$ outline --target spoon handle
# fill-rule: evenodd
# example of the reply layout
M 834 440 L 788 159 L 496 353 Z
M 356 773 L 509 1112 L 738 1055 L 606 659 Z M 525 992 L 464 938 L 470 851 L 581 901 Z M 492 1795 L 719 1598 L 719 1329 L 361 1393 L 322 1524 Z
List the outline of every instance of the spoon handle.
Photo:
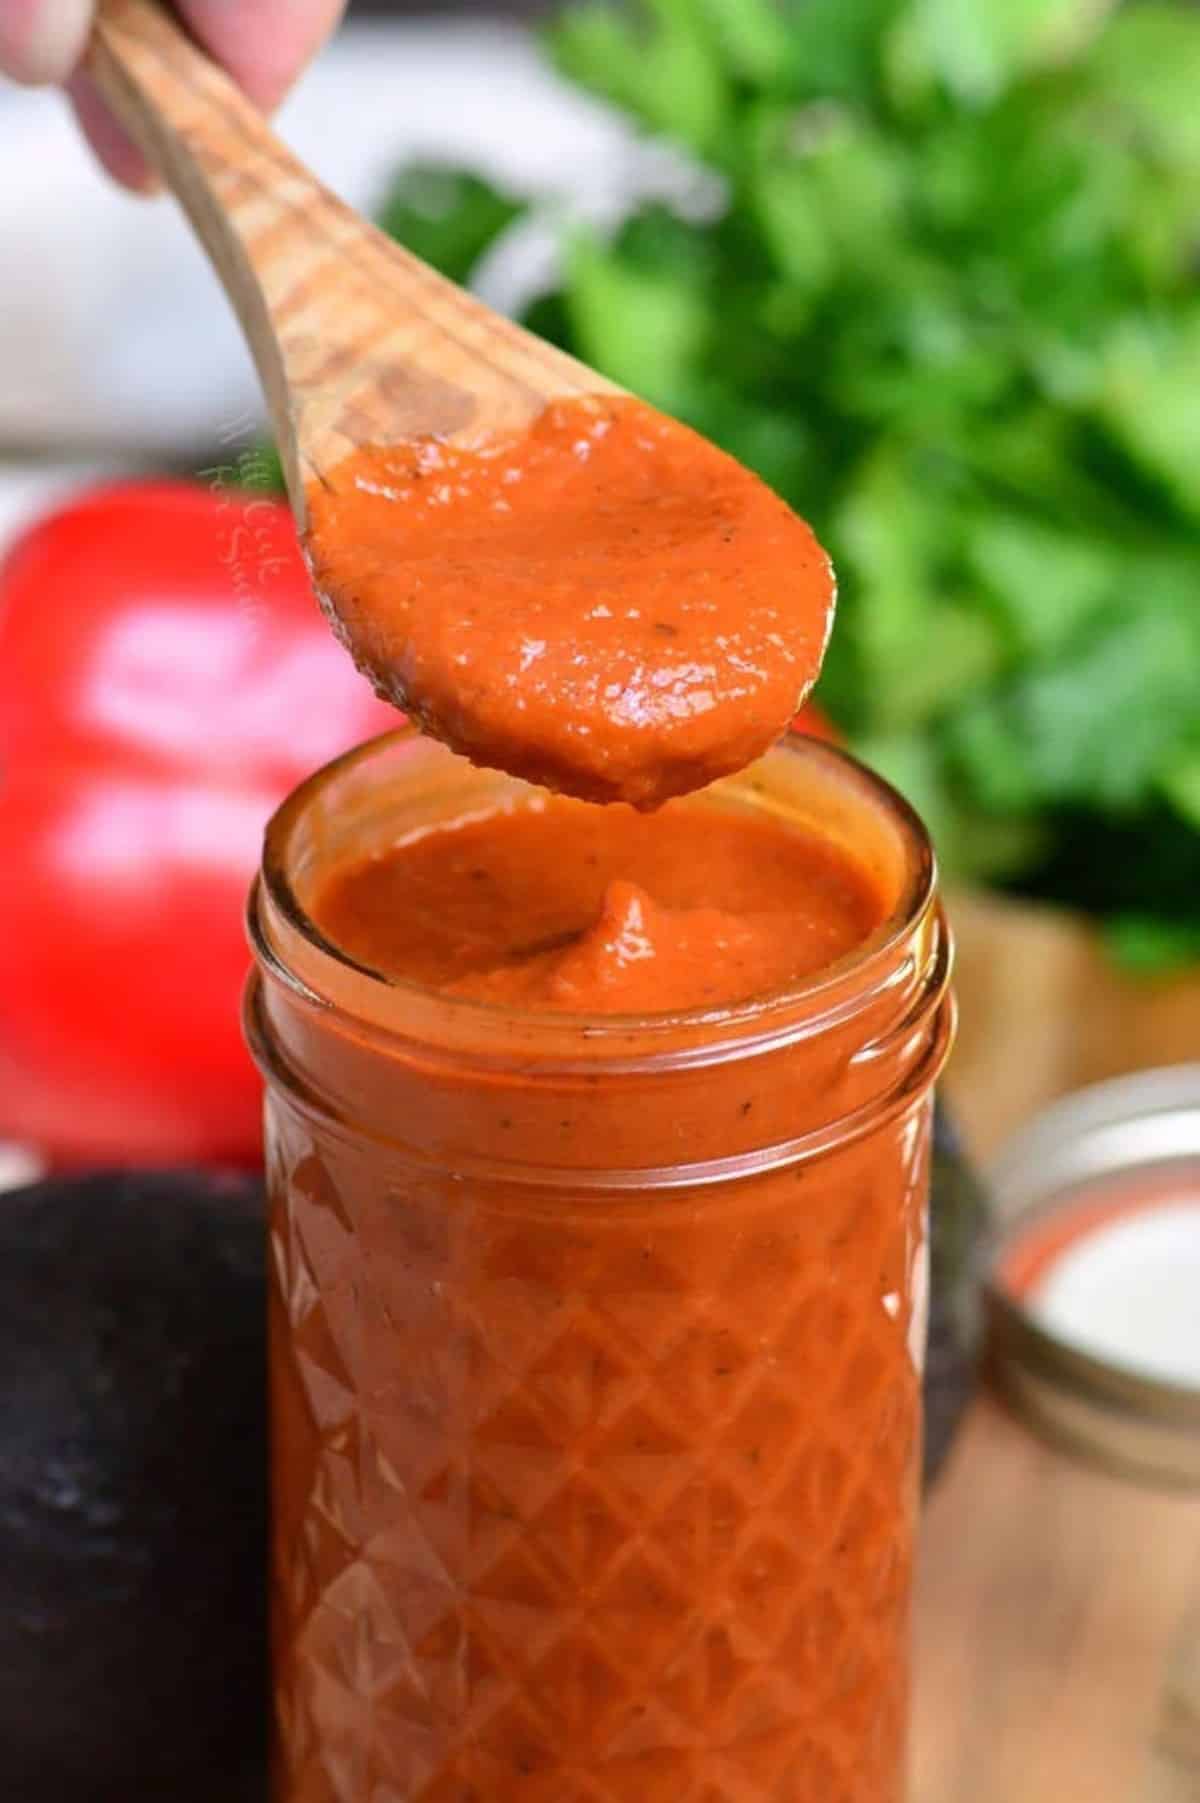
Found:
M 308 369 L 299 357 L 295 325 L 302 319 L 305 285 L 318 279 L 330 233 L 353 230 L 357 222 L 287 151 L 231 79 L 151 0 L 102 0 L 87 59 L 88 71 L 113 111 L 183 207 L 236 312 L 262 383 L 293 500 L 302 493 L 290 391 L 297 381 L 319 374 L 310 346 Z M 295 219 L 303 218 L 305 230 L 295 230 Z
M 183 207 L 233 304 L 262 381 L 294 512 L 305 525 L 305 486 L 362 444 L 387 444 L 425 436 L 487 437 L 524 428 L 552 396 L 609 389 L 611 385 L 490 310 L 386 237 L 323 186 L 282 143 L 241 91 L 153 0 L 101 0 L 86 66 L 106 100 Z

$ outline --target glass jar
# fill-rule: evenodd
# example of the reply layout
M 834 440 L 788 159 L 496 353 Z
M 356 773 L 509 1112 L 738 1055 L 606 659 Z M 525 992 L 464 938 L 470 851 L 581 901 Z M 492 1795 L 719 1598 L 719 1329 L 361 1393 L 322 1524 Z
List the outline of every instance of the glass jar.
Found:
M 321 938 L 305 909 L 330 870 L 426 825 L 501 806 L 521 785 L 467 765 L 416 734 L 398 734 L 353 752 L 300 787 L 272 820 L 250 917 L 258 964 L 247 998 L 248 1036 L 267 1081 L 266 1150 L 272 1209 L 273 1570 L 278 1803 L 886 1803 L 903 1796 L 911 1564 L 917 1500 L 927 1268 L 926 1202 L 931 1089 L 952 1032 L 948 944 L 928 841 L 910 809 L 882 783 L 830 748 L 797 738 L 704 796 L 710 808 L 766 810 L 847 844 L 875 873 L 891 905 L 885 925 L 853 955 L 791 991 L 716 1012 L 640 1018 L 533 1015 L 430 993 L 361 968 Z

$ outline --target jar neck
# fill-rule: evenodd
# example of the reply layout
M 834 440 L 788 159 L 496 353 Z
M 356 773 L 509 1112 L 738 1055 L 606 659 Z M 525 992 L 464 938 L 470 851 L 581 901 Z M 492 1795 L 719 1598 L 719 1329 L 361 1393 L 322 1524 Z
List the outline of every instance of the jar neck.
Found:
M 386 1144 L 420 1165 L 528 1184 L 636 1189 L 715 1182 L 814 1158 L 910 1107 L 926 1092 L 945 1056 L 952 1023 L 948 994 L 950 947 L 926 837 L 900 799 L 848 759 L 805 741 L 769 755 L 750 778 L 766 799 L 808 797 L 810 812 L 885 866 L 894 908 L 885 926 L 852 955 L 793 992 L 707 1015 L 626 1019 L 521 1014 L 392 984 L 352 964 L 320 939 L 298 899 L 305 880 L 343 855 L 347 820 L 371 818 L 371 785 L 392 833 L 407 792 L 425 794 L 411 768 L 397 790 L 386 766 L 411 740 L 380 741 L 314 777 L 271 823 L 264 871 L 251 898 L 250 925 L 258 966 L 247 1000 L 247 1036 L 268 1082 L 331 1129 Z M 414 762 L 451 789 L 489 780 L 435 749 Z M 443 819 L 455 807 L 453 793 L 441 795 Z
M 592 1178 L 606 1188 L 697 1185 L 806 1161 L 873 1130 L 913 1104 L 929 1089 L 944 1060 L 952 1027 L 948 935 L 940 908 L 933 908 L 881 983 L 821 1015 L 773 1022 L 770 1032 L 710 1046 L 707 1058 L 662 1052 L 645 1059 L 581 1058 L 574 1063 L 475 1057 L 365 1027 L 298 993 L 271 967 L 259 968 L 248 993 L 246 1030 L 267 1082 L 288 1092 L 294 1104 L 330 1126 L 389 1145 L 415 1162 L 473 1176 L 555 1185 Z

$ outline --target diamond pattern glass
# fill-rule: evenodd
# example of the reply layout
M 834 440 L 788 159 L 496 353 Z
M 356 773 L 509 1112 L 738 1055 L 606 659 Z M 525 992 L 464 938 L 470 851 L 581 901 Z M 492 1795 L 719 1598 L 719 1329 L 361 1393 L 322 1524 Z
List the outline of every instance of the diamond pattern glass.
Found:
M 903 1787 L 909 1583 L 917 1469 L 927 1103 L 816 1160 L 703 1189 L 634 1194 L 523 1192 L 420 1171 L 308 1118 L 277 1092 L 269 1105 L 268 1153 L 272 1191 L 277 1803 L 900 1803 Z

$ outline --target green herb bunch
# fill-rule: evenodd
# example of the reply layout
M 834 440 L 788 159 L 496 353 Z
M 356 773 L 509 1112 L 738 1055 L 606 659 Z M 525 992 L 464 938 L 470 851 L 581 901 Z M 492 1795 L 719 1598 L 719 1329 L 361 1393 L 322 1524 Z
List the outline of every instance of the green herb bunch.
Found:
M 741 457 L 810 520 L 836 559 L 841 613 L 819 696 L 862 754 L 897 782 L 926 814 L 949 870 L 1083 905 L 1106 919 L 1128 957 L 1151 966 L 1200 952 L 1200 48 L 1200 11 L 1152 0 L 1113 12 L 1096 0 L 647 0 L 642 5 L 583 4 L 559 17 L 545 39 L 560 70 L 716 175 L 725 200 L 697 219 L 657 202 L 640 206 L 611 237 L 575 227 L 565 235 L 559 285 L 529 307 L 528 323 Z M 388 230 L 464 281 L 524 207 L 471 173 L 406 171 L 384 210 Z

